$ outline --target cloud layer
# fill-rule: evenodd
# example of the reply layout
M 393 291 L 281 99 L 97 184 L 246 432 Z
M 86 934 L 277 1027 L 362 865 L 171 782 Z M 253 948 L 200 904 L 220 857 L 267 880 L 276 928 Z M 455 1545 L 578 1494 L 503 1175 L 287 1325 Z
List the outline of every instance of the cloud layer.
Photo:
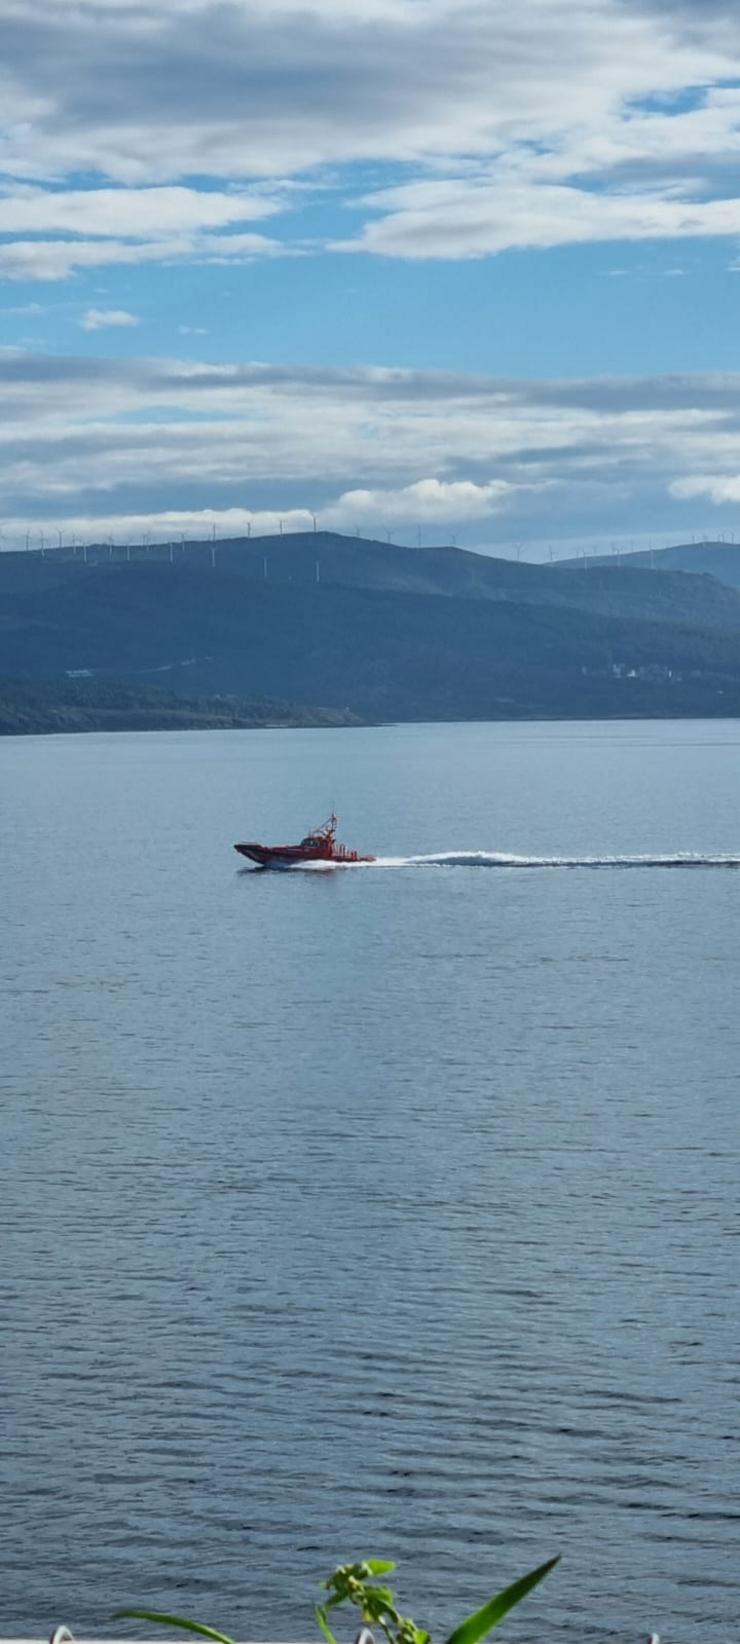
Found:
M 729 0 L 420 0 L 128 0 L 5 0 L 0 78 L 0 281 L 78 281 L 79 297 L 58 307 L 9 298 L 4 315 L 36 321 L 49 338 L 50 357 L 16 350 L 0 357 L 4 387 L 0 442 L 6 543 L 52 522 L 82 531 L 196 529 L 212 517 L 223 525 L 312 519 L 345 529 L 454 532 L 480 542 L 619 535 L 641 521 L 657 532 L 739 500 L 738 381 L 714 376 L 521 382 L 455 373 L 62 357 L 54 351 L 54 326 L 72 320 L 81 349 L 95 350 L 108 330 L 122 352 L 138 336 L 206 337 L 230 350 L 232 315 L 251 338 L 287 304 L 310 325 L 317 305 L 331 337 L 334 314 L 306 260 L 325 253 L 347 270 L 347 253 L 404 260 L 485 258 L 517 248 L 544 254 L 552 247 L 614 242 L 740 240 L 740 10 Z M 215 277 L 199 266 L 181 310 L 171 298 L 168 269 L 289 257 L 294 260 L 260 285 L 261 309 L 219 311 Z M 423 316 L 423 277 L 412 268 L 392 275 L 415 289 Z M 434 336 L 418 357 L 439 358 Z
M 740 149 L 740 15 L 732 0 L 522 0 L 366 0 L 149 0 L 77 0 L 6 0 L 0 78 L 0 237 L 0 271 L 11 277 L 64 278 L 76 270 L 122 262 L 251 258 L 302 242 L 303 228 L 287 178 L 326 187 L 361 214 L 359 231 L 348 215 L 347 232 L 329 238 L 334 247 L 403 258 L 483 256 L 506 249 L 606 240 L 739 235 L 740 219 L 733 172 Z M 279 212 L 280 239 L 244 231 L 244 224 Z M 383 187 L 359 187 L 357 168 L 380 167 Z
M 306 527 L 316 513 L 326 527 L 382 535 L 388 528 L 416 541 L 418 530 L 490 546 L 578 537 L 602 540 L 648 529 L 671 535 L 704 521 L 708 504 L 740 501 L 740 375 L 528 382 L 444 372 L 212 364 L 202 362 L 33 356 L 19 350 L 0 353 L 0 477 L 5 502 L 4 545 L 17 544 L 49 523 L 88 536 L 146 529 L 165 537 L 178 530 L 276 529 L 278 521 Z

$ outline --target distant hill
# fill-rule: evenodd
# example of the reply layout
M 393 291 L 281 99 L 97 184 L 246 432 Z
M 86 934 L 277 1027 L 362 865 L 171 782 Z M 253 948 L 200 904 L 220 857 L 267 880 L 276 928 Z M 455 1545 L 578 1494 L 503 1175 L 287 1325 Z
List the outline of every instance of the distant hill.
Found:
M 708 577 L 700 584 L 667 565 L 648 587 L 640 575 L 642 555 L 623 557 L 618 567 L 613 559 L 588 560 L 588 582 L 582 559 L 538 565 L 474 553 L 449 546 L 415 549 L 373 540 L 320 532 L 165 545 L 118 547 L 99 545 L 74 554 L 70 549 L 0 555 L 0 596 L 19 598 L 78 586 L 83 570 L 108 577 L 115 569 L 204 573 L 294 590 L 326 587 L 575 608 L 609 615 L 733 628 L 740 623 L 740 592 L 728 600 L 726 588 Z M 577 573 L 564 579 L 563 570 Z
M 705 541 L 669 547 L 665 549 L 642 551 L 615 556 L 587 556 L 588 568 L 601 567 L 626 570 L 648 569 L 660 571 L 673 571 L 709 576 L 734 589 L 740 589 L 740 545 L 717 541 Z M 583 558 L 558 561 L 556 569 L 583 569 Z
M 257 728 L 324 726 L 357 723 L 352 714 L 304 709 L 269 699 L 246 700 L 236 697 L 191 698 L 152 688 L 66 679 L 42 683 L 0 678 L 0 735 L 42 734 L 103 730 Z
M 600 568 L 533 566 L 445 548 L 419 550 L 321 533 L 140 549 L 0 555 L 0 672 L 29 681 L 60 681 L 83 674 L 97 683 L 122 682 L 136 689 L 158 686 L 189 700 L 206 696 L 264 697 L 374 720 L 740 713 L 740 593 L 709 577 L 610 565 Z

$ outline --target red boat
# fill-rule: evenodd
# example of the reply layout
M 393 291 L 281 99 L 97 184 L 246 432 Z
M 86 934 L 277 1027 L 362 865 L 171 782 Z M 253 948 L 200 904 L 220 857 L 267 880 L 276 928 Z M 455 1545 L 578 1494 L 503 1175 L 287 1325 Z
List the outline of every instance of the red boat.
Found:
M 298 845 L 265 845 L 254 842 L 237 843 L 234 848 L 239 853 L 263 868 L 284 869 L 312 862 L 320 862 L 341 865 L 374 862 L 375 856 L 361 855 L 336 842 L 337 818 L 333 812 L 328 821 L 318 828 L 309 832 Z

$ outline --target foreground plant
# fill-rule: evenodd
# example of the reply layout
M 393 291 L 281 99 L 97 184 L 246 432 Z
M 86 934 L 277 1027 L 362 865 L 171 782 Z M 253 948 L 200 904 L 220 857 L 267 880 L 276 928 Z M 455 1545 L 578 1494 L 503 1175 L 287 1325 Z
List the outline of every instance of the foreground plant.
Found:
M 431 1634 L 398 1611 L 393 1590 L 375 1578 L 389 1575 L 397 1567 L 391 1560 L 371 1559 L 357 1563 L 338 1567 L 322 1585 L 330 1595 L 315 1608 L 315 1616 L 327 1644 L 338 1644 L 329 1624 L 329 1611 L 343 1605 L 354 1606 L 366 1627 L 374 1625 L 383 1633 L 388 1644 L 431 1644 Z M 556 1556 L 501 1591 L 459 1625 L 448 1637 L 445 1644 L 479 1644 L 498 1624 L 560 1561 Z M 138 1619 L 187 1631 L 208 1638 L 218 1644 L 235 1644 L 228 1636 L 201 1623 L 179 1616 L 139 1609 L 124 1609 L 115 1612 L 113 1619 Z

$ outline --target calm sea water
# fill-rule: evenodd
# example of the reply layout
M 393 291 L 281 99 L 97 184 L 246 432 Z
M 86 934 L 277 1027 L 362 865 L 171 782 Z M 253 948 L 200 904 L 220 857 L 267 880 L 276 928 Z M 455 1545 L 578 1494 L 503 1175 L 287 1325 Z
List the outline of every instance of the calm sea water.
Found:
M 636 1640 L 655 1627 L 669 1644 L 722 1644 L 738 1636 L 740 873 L 723 866 L 626 865 L 630 857 L 740 857 L 740 724 L 437 726 L 338 731 L 33 738 L 0 742 L 2 900 L 1 1233 L 0 1632 L 41 1634 L 63 1619 L 79 1634 L 121 1634 L 108 1615 L 126 1601 L 195 1613 L 239 1637 L 309 1638 L 314 1585 L 340 1558 L 395 1555 L 407 1610 L 441 1630 L 506 1582 L 558 1551 L 564 1563 L 503 1630 L 509 1640 Z M 291 838 L 336 804 L 347 842 L 392 860 L 372 869 L 273 875 L 241 871 L 231 843 L 241 837 Z M 532 866 L 531 859 L 620 859 L 597 867 Z M 492 864 L 490 852 L 530 859 L 528 867 Z

